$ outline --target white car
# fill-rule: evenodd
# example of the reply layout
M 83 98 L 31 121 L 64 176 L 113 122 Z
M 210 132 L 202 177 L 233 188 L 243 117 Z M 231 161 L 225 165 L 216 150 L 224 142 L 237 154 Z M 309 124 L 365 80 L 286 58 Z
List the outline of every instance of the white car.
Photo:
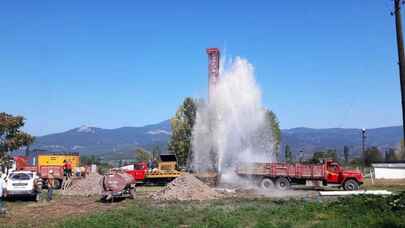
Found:
M 5 180 L 6 181 L 5 188 L 4 197 L 26 196 L 31 197 L 36 201 L 40 201 L 40 194 L 42 190 L 42 180 L 37 176 L 35 172 L 27 171 L 11 171 L 7 176 Z

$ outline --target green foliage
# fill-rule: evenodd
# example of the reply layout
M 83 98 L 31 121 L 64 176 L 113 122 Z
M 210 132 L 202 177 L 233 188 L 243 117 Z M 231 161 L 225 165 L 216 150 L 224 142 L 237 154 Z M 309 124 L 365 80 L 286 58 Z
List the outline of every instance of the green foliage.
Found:
M 392 162 L 397 160 L 395 150 L 393 148 L 389 148 L 389 149 L 385 151 L 385 162 Z
M 372 163 L 377 162 L 379 162 L 383 161 L 382 156 L 378 148 L 374 146 L 365 150 L 362 156 L 364 165 L 367 167 L 369 167 Z
M 192 140 L 192 130 L 195 123 L 196 117 L 197 107 L 196 103 L 193 99 L 188 97 L 184 100 L 183 104 L 179 107 L 175 115 L 171 120 L 171 124 L 172 132 L 171 138 L 169 142 L 168 149 L 169 151 L 177 156 L 179 166 L 186 166 L 186 163 L 189 156 L 191 156 L 192 150 L 191 142 Z
M 400 143 L 400 147 L 398 152 L 397 150 L 397 153 L 395 155 L 395 159 L 397 160 L 404 161 L 405 159 L 405 151 L 404 140 L 401 140 Z
M 81 166 L 89 165 L 94 164 L 99 164 L 101 163 L 100 159 L 99 159 L 94 155 L 86 156 L 88 155 L 81 155 L 80 158 L 80 162 Z
M 332 149 L 330 149 L 326 151 L 319 151 L 314 153 L 311 160 L 310 159 L 310 163 L 319 163 L 323 160 L 337 160 L 337 157 L 336 150 Z
M 158 203 L 140 199 L 130 203 L 125 208 L 108 211 L 88 216 L 67 218 L 59 223 L 58 227 L 178 227 L 405 227 L 404 193 L 400 194 L 386 197 L 380 196 L 356 196 L 324 201 L 292 200 L 250 199 L 229 199 L 206 202 L 176 202 Z
M 285 147 L 285 152 L 284 150 L 285 158 L 285 162 L 291 163 L 293 162 L 292 153 L 292 152 L 289 145 L 287 144 Z
M 25 124 L 23 116 L 15 116 L 2 112 L 0 115 L 0 163 L 4 163 L 7 159 L 8 152 L 21 148 L 23 146 L 27 146 L 33 143 L 34 139 L 32 136 L 20 130 Z
M 152 159 L 152 157 L 150 153 L 146 151 L 141 148 L 139 148 L 135 150 L 135 160 L 138 162 L 147 162 Z
M 109 172 L 109 171 L 112 167 L 113 166 L 107 163 L 103 162 L 100 161 L 97 165 L 97 169 L 98 173 L 103 174 L 105 174 Z
M 344 160 L 345 164 L 348 164 L 349 162 L 349 150 L 350 150 L 348 146 L 345 145 L 343 151 L 344 156 Z
M 281 140 L 281 130 L 279 125 L 279 121 L 276 115 L 273 111 L 269 110 L 266 110 L 266 119 L 268 123 L 270 123 L 271 128 L 272 130 L 273 138 L 275 142 L 275 149 L 277 158 L 278 158 Z

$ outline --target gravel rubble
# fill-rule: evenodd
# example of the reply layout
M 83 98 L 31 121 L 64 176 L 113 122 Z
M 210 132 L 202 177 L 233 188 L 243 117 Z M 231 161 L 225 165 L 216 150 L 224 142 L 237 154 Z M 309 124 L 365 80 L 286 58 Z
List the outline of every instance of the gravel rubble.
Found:
M 62 190 L 61 189 L 61 194 L 64 195 L 73 195 L 88 196 L 92 195 L 101 194 L 102 190 L 101 181 L 103 176 L 97 173 L 92 173 L 83 178 L 75 178 L 72 180 L 72 184 L 69 188 Z
M 215 199 L 219 198 L 221 196 L 216 191 L 192 175 L 187 173 L 185 173 L 175 179 L 165 187 L 159 191 L 154 193 L 149 196 L 155 200 L 177 200 L 181 201 L 194 200 L 199 201 Z

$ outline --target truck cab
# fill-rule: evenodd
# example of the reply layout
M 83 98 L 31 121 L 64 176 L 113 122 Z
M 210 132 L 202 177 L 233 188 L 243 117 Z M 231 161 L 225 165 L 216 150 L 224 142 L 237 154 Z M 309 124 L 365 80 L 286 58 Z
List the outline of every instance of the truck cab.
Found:
M 134 177 L 137 182 L 143 182 L 145 181 L 145 177 L 148 171 L 148 168 L 146 163 L 144 162 L 137 162 L 139 163 L 135 163 L 132 165 L 128 165 L 131 167 L 128 169 L 126 169 L 126 172 Z M 123 167 L 124 169 L 126 168 L 124 167 Z M 127 165 L 126 167 L 128 167 Z
M 328 185 L 332 185 L 335 184 L 339 185 L 345 189 L 346 190 L 358 190 L 360 185 L 362 184 L 364 180 L 364 176 L 360 170 L 352 170 L 346 169 L 339 164 L 338 162 L 330 160 L 329 160 L 325 162 L 325 179 Z

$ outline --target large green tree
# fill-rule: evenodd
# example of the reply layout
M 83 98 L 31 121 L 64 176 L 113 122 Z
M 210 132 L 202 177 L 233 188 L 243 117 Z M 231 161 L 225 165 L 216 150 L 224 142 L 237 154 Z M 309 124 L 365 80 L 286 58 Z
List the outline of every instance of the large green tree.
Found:
M 16 150 L 24 146 L 27 146 L 33 143 L 34 139 L 31 135 L 22 131 L 21 128 L 25 125 L 24 117 L 20 116 L 15 116 L 2 112 L 0 115 L 0 164 L 4 164 L 8 159 L 8 155 L 10 151 Z
M 292 163 L 293 159 L 292 156 L 292 152 L 290 147 L 287 143 L 287 145 L 285 145 L 284 153 L 285 157 L 285 162 L 290 163 Z
M 336 151 L 335 149 L 329 149 L 326 151 L 319 151 L 314 153 L 311 160 L 309 161 L 312 163 L 319 163 L 323 160 L 337 160 L 337 156 Z
M 171 120 L 171 124 L 172 132 L 171 138 L 169 142 L 168 149 L 169 151 L 177 156 L 179 166 L 186 166 L 187 160 L 190 155 L 191 157 L 192 149 L 191 143 L 192 139 L 192 132 L 194 124 L 195 124 L 197 108 L 196 102 L 191 98 L 187 97 L 182 104 L 178 109 L 175 115 Z
M 269 110 L 266 110 L 266 119 L 267 121 L 270 125 L 272 132 L 273 136 L 272 134 L 275 144 L 275 151 L 277 159 L 279 157 L 279 153 L 281 140 L 281 132 L 279 124 L 279 121 L 276 115 L 273 111 Z

